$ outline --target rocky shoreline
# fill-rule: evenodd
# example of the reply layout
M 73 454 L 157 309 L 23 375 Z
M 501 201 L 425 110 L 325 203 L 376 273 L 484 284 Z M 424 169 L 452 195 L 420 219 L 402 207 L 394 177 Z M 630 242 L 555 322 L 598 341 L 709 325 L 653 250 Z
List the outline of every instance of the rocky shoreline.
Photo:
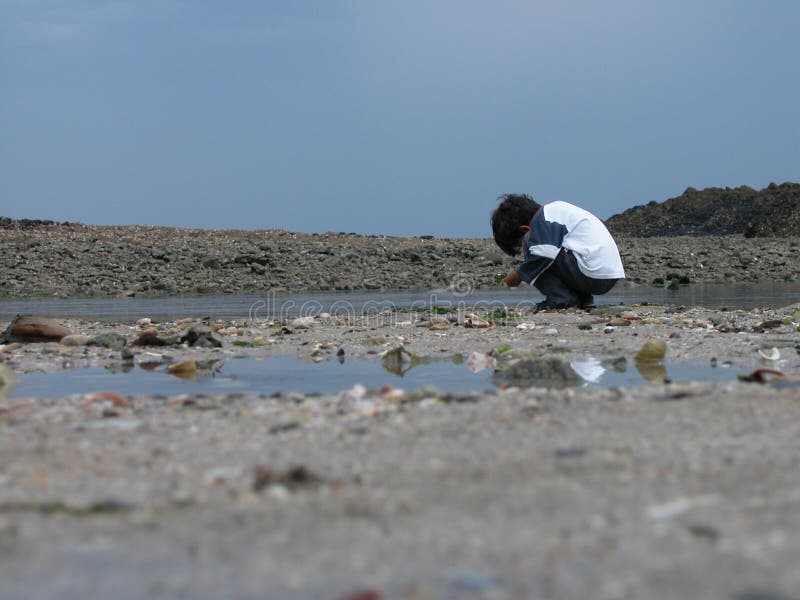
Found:
M 437 311 L 345 318 L 329 315 L 272 322 L 188 320 L 155 323 L 145 315 L 134 324 L 24 319 L 10 323 L 0 347 L 0 376 L 23 378 L 12 397 L 0 398 L 0 577 L 3 597 L 231 597 L 376 599 L 389 598 L 596 598 L 600 600 L 704 598 L 793 600 L 800 583 L 796 566 L 800 557 L 800 304 L 779 309 L 727 310 L 638 305 L 604 306 L 588 311 L 441 314 Z M 336 393 L 218 392 L 206 372 L 222 362 L 269 361 L 287 354 L 306 364 L 312 380 L 318 367 L 356 360 L 381 361 L 387 373 L 382 386 L 363 388 L 355 378 Z M 119 395 L 99 387 L 42 398 L 25 396 L 25 374 L 104 366 L 109 375 L 131 368 L 146 377 L 153 368 L 181 379 L 207 377 L 203 393 Z M 463 371 L 487 368 L 515 374 L 483 389 L 458 394 L 430 386 L 407 390 L 396 368 L 425 368 L 425 358 L 459 364 Z M 608 388 L 565 379 L 562 366 L 591 357 L 609 369 L 638 370 L 650 384 Z M 667 382 L 672 364 L 708 367 L 730 375 L 723 380 Z M 756 372 L 766 383 L 747 383 L 736 377 Z
M 499 279 L 515 262 L 501 253 L 490 239 L 402 238 L 341 233 L 305 234 L 274 230 L 200 230 L 143 226 L 90 226 L 70 223 L 54 224 L 35 222 L 25 227 L 0 227 L 0 273 L 4 296 L 109 296 L 178 293 L 213 294 L 272 290 L 279 291 L 428 289 L 456 286 L 460 289 L 481 289 L 496 286 Z M 740 235 L 623 238 L 618 241 L 629 281 L 662 286 L 674 279 L 681 282 L 742 282 L 797 281 L 800 276 L 800 242 L 795 238 L 745 238 Z

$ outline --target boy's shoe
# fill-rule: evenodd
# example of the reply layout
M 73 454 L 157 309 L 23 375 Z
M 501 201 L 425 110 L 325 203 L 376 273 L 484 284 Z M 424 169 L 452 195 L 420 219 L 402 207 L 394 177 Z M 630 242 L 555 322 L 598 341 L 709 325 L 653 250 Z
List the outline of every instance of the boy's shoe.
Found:
M 586 309 L 595 308 L 593 295 L 589 294 L 579 294 L 578 297 L 577 307 L 580 309 Z

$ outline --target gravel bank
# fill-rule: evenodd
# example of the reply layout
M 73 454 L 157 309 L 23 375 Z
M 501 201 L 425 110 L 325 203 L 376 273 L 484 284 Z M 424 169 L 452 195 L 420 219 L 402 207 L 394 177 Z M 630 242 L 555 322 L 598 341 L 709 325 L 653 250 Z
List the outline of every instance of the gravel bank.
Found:
M 402 381 L 386 373 L 391 388 L 364 390 L 356 387 L 334 394 L 267 397 L 254 393 L 119 397 L 86 393 L 51 399 L 17 397 L 0 401 L 0 578 L 3 598 L 58 597 L 336 598 L 353 590 L 373 591 L 371 598 L 754 598 L 793 599 L 800 585 L 800 387 L 800 305 L 779 310 L 729 311 L 632 306 L 500 316 L 492 328 L 467 328 L 460 315 L 384 315 L 379 319 L 339 321 L 322 317 L 310 323 L 208 323 L 223 345 L 205 348 L 182 345 L 131 347 L 133 363 L 230 360 L 234 356 L 269 357 L 289 353 L 311 362 L 371 357 L 401 346 L 417 356 L 467 357 L 471 353 L 582 360 L 589 357 L 632 365 L 646 339 L 665 342 L 670 363 L 717 364 L 732 371 L 728 383 L 662 383 L 615 389 L 535 385 L 451 395 L 445 390 L 399 391 Z M 94 365 L 121 368 L 120 350 L 50 343 L 6 344 L 0 351 L 3 363 L 19 373 Z M 181 337 L 195 323 L 119 324 L 64 322 L 75 334 L 131 344 L 146 329 L 159 338 Z M 733 375 L 768 366 L 787 374 L 779 384 L 739 383 Z M 766 362 L 761 356 L 776 347 L 780 357 Z
M 94 295 L 105 296 L 170 293 L 227 293 L 270 290 L 341 290 L 438 288 L 447 287 L 489 288 L 515 263 L 486 239 L 419 239 L 334 233 L 314 235 L 276 231 L 224 231 L 135 226 L 87 226 L 76 224 L 35 225 L 25 229 L 0 228 L 0 277 L 4 283 L 3 294 L 11 296 L 55 295 L 60 296 Z M 629 280 L 660 285 L 673 279 L 685 282 L 756 281 L 796 281 L 800 275 L 800 245 L 796 239 L 746 239 L 740 236 L 626 238 L 618 240 Z

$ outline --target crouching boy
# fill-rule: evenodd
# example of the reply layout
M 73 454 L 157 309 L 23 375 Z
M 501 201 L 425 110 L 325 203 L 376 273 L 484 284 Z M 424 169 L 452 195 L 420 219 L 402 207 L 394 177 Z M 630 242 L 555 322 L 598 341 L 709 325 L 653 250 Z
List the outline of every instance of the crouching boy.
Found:
M 492 214 L 491 223 L 495 241 L 506 254 L 515 256 L 522 250 L 524 261 L 505 276 L 504 283 L 513 287 L 525 282 L 533 285 L 545 296 L 545 300 L 537 304 L 537 309 L 585 308 L 593 305 L 593 294 L 604 294 L 611 290 L 617 281 L 625 277 L 624 270 L 616 243 L 602 221 L 588 211 L 563 201 L 552 202 L 541 206 L 528 195 L 509 194 L 500 197 L 501 202 Z

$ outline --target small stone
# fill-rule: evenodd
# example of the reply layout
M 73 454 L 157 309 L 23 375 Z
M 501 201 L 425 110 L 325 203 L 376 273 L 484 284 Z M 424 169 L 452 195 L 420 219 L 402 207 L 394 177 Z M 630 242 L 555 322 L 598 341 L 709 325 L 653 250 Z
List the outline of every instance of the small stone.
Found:
M 131 343 L 132 346 L 162 346 L 166 345 L 166 341 L 162 338 L 154 331 L 145 331 Z
M 636 355 L 636 361 L 660 361 L 664 359 L 666 353 L 667 347 L 665 342 L 658 340 L 649 340 L 642 346 Z
M 186 343 L 190 346 L 209 347 L 223 347 L 223 338 L 211 327 L 204 325 L 194 325 L 186 330 L 179 339 L 179 343 Z
M 570 367 L 569 363 L 556 358 L 538 358 L 536 359 L 523 359 L 500 371 L 496 371 L 493 378 L 496 383 L 524 387 L 538 386 L 543 387 L 554 387 L 558 388 L 573 385 L 580 385 L 584 380 Z
M 117 333 L 112 332 L 110 333 L 106 333 L 95 336 L 90 340 L 89 345 L 99 346 L 115 350 L 121 350 L 127 343 L 125 337 Z
M 606 326 L 603 330 L 604 333 L 608 334 L 613 333 L 613 332 L 615 328 L 612 326 Z
M 372 589 L 365 589 L 351 592 L 338 597 L 337 600 L 383 600 L 383 596 L 379 591 Z M 429 239 L 433 236 L 420 236 L 424 239 Z
M 592 330 L 592 326 L 591 323 L 584 321 L 577 323 L 578 330 Z
M 92 337 L 90 336 L 78 334 L 72 334 L 66 336 L 61 339 L 60 343 L 65 346 L 75 347 L 78 346 L 85 346 L 90 344 Z
M 555 328 L 547 328 L 549 329 L 545 329 L 544 334 L 550 336 L 558 335 L 558 330 Z
M 134 359 L 134 354 L 132 350 L 128 347 L 124 347 L 121 351 L 120 356 L 122 361 L 127 362 L 132 362 Z
M 615 318 L 608 322 L 608 325 L 615 327 L 623 327 L 630 326 L 631 323 L 630 320 L 622 318 Z

